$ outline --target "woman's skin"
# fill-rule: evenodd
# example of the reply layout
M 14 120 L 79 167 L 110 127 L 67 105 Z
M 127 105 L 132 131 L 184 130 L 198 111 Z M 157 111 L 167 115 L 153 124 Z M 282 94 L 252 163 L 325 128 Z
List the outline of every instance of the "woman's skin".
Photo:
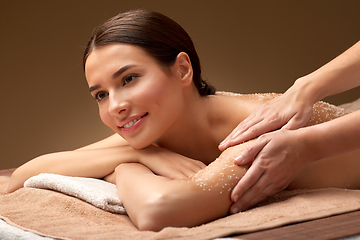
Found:
M 230 195 L 232 189 L 245 172 L 248 166 L 239 167 L 233 163 L 235 157 L 247 147 L 248 143 L 232 147 L 221 153 L 218 149 L 219 143 L 243 120 L 258 106 L 278 95 L 271 94 L 230 96 L 221 93 L 204 97 L 200 96 L 192 81 L 192 67 L 188 55 L 183 52 L 179 53 L 174 64 L 169 67 L 160 66 L 156 61 L 140 48 L 132 45 L 117 43 L 95 48 L 90 54 L 85 65 L 85 73 L 92 96 L 97 100 L 101 119 L 108 126 L 115 131 L 116 135 L 78 150 L 41 156 L 19 167 L 12 175 L 8 191 L 12 192 L 22 187 L 25 180 L 32 176 L 45 172 L 73 176 L 104 178 L 108 181 L 116 183 L 122 200 L 132 221 L 141 230 L 159 230 L 167 226 L 195 226 L 227 215 L 231 204 Z M 298 176 L 288 187 L 292 188 L 345 187 L 359 187 L 358 171 L 360 167 L 358 161 L 354 161 L 360 154 L 356 152 L 350 155 L 321 160 L 305 169 Z M 310 125 L 335 118 L 336 108 L 327 108 L 327 104 L 319 104 L 315 107 L 314 116 L 310 121 Z
M 129 216 L 134 224 L 141 230 L 147 230 L 158 231 L 167 226 L 178 227 L 193 227 L 227 215 L 231 204 L 230 195 L 232 188 L 245 173 L 248 166 L 244 166 L 240 167 L 233 164 L 233 157 L 240 153 L 247 144 L 243 144 L 228 149 L 217 159 L 204 169 L 192 176 L 184 179 L 179 179 L 171 180 L 165 177 L 157 175 L 143 165 L 135 163 L 123 164 L 119 165 L 116 169 L 116 182 L 120 196 Z

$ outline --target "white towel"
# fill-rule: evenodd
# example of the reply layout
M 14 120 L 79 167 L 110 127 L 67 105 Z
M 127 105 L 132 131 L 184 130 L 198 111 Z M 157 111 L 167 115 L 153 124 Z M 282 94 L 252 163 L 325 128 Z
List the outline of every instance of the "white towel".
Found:
M 53 190 L 75 197 L 93 205 L 101 209 L 114 213 L 122 214 L 126 214 L 126 211 L 122 204 L 121 200 L 119 198 L 117 190 L 116 185 L 102 180 L 92 178 L 74 177 L 65 176 L 54 174 L 43 173 L 36 176 L 30 178 L 24 183 L 24 187 L 28 187 Z

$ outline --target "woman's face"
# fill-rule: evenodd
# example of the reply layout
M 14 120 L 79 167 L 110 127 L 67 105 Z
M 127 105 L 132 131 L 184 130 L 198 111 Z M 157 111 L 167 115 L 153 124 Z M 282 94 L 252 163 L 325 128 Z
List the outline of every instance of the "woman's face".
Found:
M 165 71 L 154 59 L 139 47 L 128 44 L 112 44 L 94 49 L 86 61 L 85 70 L 86 77 L 90 90 L 92 96 L 97 100 L 101 119 L 108 126 L 127 140 L 130 145 L 138 149 L 143 148 L 148 146 L 157 140 L 180 118 L 183 107 L 182 102 L 181 79 L 176 75 L 175 66 L 169 67 L 169 71 Z

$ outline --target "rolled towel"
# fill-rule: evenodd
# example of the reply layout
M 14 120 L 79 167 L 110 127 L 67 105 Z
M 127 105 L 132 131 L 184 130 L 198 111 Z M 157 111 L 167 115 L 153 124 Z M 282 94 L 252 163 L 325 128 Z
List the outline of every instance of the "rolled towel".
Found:
M 24 183 L 24 187 L 27 187 L 43 189 L 48 189 L 56 191 L 75 197 L 93 205 L 99 208 L 109 212 L 121 214 L 126 214 L 126 211 L 118 195 L 116 185 L 105 181 L 93 178 L 76 177 L 72 177 L 54 174 L 43 173 L 36 176 L 30 178 Z

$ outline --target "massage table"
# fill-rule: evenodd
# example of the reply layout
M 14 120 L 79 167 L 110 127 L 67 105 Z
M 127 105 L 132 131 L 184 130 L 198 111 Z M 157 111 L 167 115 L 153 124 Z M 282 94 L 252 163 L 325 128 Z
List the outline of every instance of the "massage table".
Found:
M 164 233 L 136 236 L 136 229 L 125 215 L 121 216 L 122 221 L 126 222 L 128 228 L 135 233 L 130 239 L 212 239 L 216 238 L 237 239 L 290 239 L 294 240 L 299 239 L 360 239 L 360 191 L 351 191 L 351 198 L 353 202 L 347 200 L 346 190 L 341 190 L 338 194 L 333 190 L 329 190 L 337 199 L 336 195 L 344 195 L 343 202 L 350 202 L 351 204 L 347 206 L 345 211 L 330 211 L 332 214 L 318 214 L 314 217 L 297 218 L 296 221 L 283 221 L 279 224 L 269 224 L 264 227 L 256 228 L 249 227 L 244 230 L 238 231 L 235 226 L 235 231 L 218 231 L 216 237 L 206 237 L 206 232 L 212 232 L 217 227 L 216 222 L 221 222 L 220 227 L 227 228 L 227 222 L 221 219 L 205 224 L 211 226 L 207 228 L 202 226 L 193 228 L 180 228 L 180 234 L 176 235 L 177 229 L 165 229 Z M 12 239 L 31 239 L 41 240 L 54 239 L 48 234 L 43 237 L 35 234 L 28 237 L 27 232 L 20 226 L 17 228 L 16 224 L 9 224 L 0 219 L 0 235 L 0 239 L 7 239 L 5 234 L 1 229 L 3 228 L 14 230 L 18 235 L 14 238 L 14 234 Z M 338 106 L 352 112 L 360 109 L 360 99 L 353 102 Z M 194 234 L 189 237 L 181 233 L 181 231 L 191 231 L 198 228 L 203 229 L 203 233 L 198 235 Z M 15 169 L 0 170 L 0 178 L 10 179 L 9 178 Z M 74 207 L 67 198 L 72 198 L 61 193 L 53 193 L 57 194 L 54 199 L 60 198 L 70 206 L 68 207 Z M 311 203 L 311 193 L 304 195 L 300 194 L 294 197 Z M 331 194 L 324 199 L 330 199 L 322 202 L 322 205 L 327 205 L 327 201 L 334 201 Z M 88 239 L 85 237 L 81 238 L 74 234 L 75 238 L 60 238 L 63 239 Z M 242 221 L 242 218 L 237 218 L 233 216 L 223 218 L 226 220 L 228 218 Z M 91 235 L 91 239 L 108 239 L 104 237 L 92 238 L 96 235 Z M 120 236 L 115 239 L 129 239 L 129 237 L 122 237 Z M 75 204 L 83 204 L 85 208 L 87 204 L 80 201 Z M 97 214 L 101 215 L 104 210 L 98 210 Z M 22 232 L 26 233 L 24 238 L 20 236 Z M 252 216 L 244 212 L 244 217 Z M 320 190 L 320 195 L 327 192 L 326 190 L 322 193 Z M 88 207 L 90 212 L 95 210 Z M 0 217 L 3 215 L 0 210 Z M 31 198 L 31 194 L 26 196 Z M 356 207 L 351 206 L 356 205 Z
M 227 236 L 221 236 L 222 238 L 231 239 L 295 239 L 337 239 L 341 238 L 348 239 L 360 239 L 360 210 L 357 210 L 333 216 L 313 220 L 290 224 L 274 228 L 242 234 L 238 234 Z M 6 169 L 4 170 L 0 170 L 0 176 L 10 176 L 15 169 Z M 43 238 L 47 240 L 52 238 Z

